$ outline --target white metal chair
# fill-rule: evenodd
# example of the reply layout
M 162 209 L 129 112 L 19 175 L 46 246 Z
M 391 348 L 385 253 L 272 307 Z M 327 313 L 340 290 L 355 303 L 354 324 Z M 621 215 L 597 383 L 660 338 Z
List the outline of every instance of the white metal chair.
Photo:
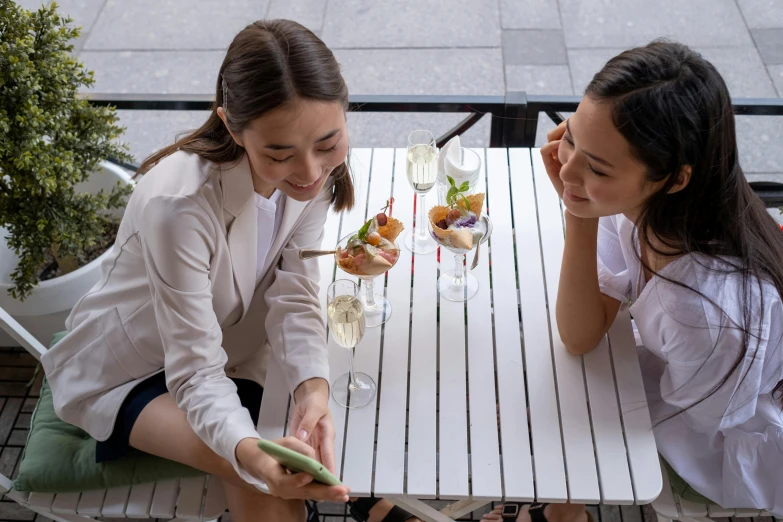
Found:
M 195 477 L 164 481 L 133 486 L 75 493 L 54 493 L 21 492 L 14 490 L 11 478 L 0 474 L 0 493 L 35 512 L 59 522 L 82 522 L 98 517 L 123 518 L 157 518 L 187 520 L 210 520 L 218 518 L 225 512 L 227 505 L 220 482 L 211 480 L 209 476 Z M 0 327 L 39 361 L 46 348 L 0 307 Z
M 672 488 L 666 469 L 662 465 L 663 486 L 661 494 L 651 505 L 657 514 L 659 522 L 670 522 L 677 520 L 684 522 L 709 522 L 716 518 L 726 518 L 730 517 L 739 518 L 762 517 L 772 517 L 771 513 L 755 509 L 727 509 L 714 504 L 703 504 L 684 499 L 677 494 Z

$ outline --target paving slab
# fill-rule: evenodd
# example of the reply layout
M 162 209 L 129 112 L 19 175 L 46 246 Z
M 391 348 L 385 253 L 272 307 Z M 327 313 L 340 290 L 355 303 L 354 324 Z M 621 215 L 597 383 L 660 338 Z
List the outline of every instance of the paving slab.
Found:
M 743 14 L 748 27 L 752 29 L 767 28 L 779 28 L 783 27 L 783 3 L 779 0 L 737 0 L 739 6 Z
M 218 70 L 225 56 L 225 51 L 209 51 L 188 50 L 184 51 L 83 51 L 79 57 L 87 67 L 95 72 L 95 84 L 92 91 L 106 93 L 215 94 Z
M 531 65 L 514 65 L 506 67 L 506 83 L 508 91 L 524 91 L 530 94 L 565 95 L 570 95 L 574 94 L 571 82 L 570 72 L 568 66 L 562 65 L 537 66 Z
M 752 47 L 753 43 L 741 13 L 734 0 L 657 0 L 653 2 L 646 0 L 608 0 L 604 1 L 560 0 L 563 27 L 567 46 L 572 48 L 619 47 L 625 48 L 645 44 L 654 39 L 664 37 L 675 39 L 689 45 L 700 46 L 719 45 L 729 47 L 741 46 Z
M 469 95 L 502 95 L 505 91 L 503 76 L 502 54 L 500 48 L 490 49 L 466 49 L 456 50 L 434 49 L 396 49 L 336 50 L 335 54 L 341 65 L 344 77 L 352 94 L 398 94 Z
M 219 2 L 212 0 L 107 0 L 106 4 L 94 26 L 85 45 L 85 50 L 149 50 L 154 49 L 175 50 L 204 49 L 226 49 L 235 35 L 248 24 L 265 17 L 268 6 L 267 0 L 223 0 Z
M 439 0 L 404 0 L 369 2 L 365 0 L 330 0 L 326 13 L 323 35 L 324 40 L 331 48 L 344 48 L 467 47 L 500 47 L 500 28 L 498 0 L 450 0 L 446 2 Z
M 501 24 L 504 29 L 561 29 L 560 13 L 557 0 L 500 0 L 501 20 Z
M 504 30 L 502 36 L 504 62 L 506 66 L 513 65 L 567 65 L 568 61 L 563 32 L 559 30 Z

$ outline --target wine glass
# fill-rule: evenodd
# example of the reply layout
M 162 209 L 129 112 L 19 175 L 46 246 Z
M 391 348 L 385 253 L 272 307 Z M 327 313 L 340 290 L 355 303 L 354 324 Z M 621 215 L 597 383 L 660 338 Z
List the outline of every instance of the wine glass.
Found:
M 479 286 L 478 279 L 467 271 L 466 260 L 466 254 L 480 243 L 486 242 L 492 231 L 492 224 L 487 214 L 482 214 L 478 219 L 475 230 L 482 234 L 479 240 L 474 241 L 472 249 L 456 248 L 446 241 L 441 239 L 431 230 L 432 238 L 445 248 L 454 254 L 454 271 L 443 271 L 438 280 L 438 286 L 441 297 L 450 301 L 461 302 L 467 301 L 477 294 Z
M 382 239 L 380 244 L 376 247 L 378 254 L 372 259 L 368 259 L 365 254 L 361 253 L 354 258 L 351 255 L 350 240 L 358 234 L 355 232 L 346 236 L 339 241 L 335 251 L 335 258 L 337 266 L 347 273 L 362 278 L 364 290 L 359 298 L 364 306 L 366 327 L 376 327 L 382 325 L 392 316 L 392 306 L 389 300 L 382 294 L 374 294 L 374 279 L 385 273 L 394 266 L 399 258 L 399 246 L 394 242 Z M 353 259 L 353 263 L 347 263 L 345 258 Z
M 359 298 L 359 287 L 351 280 L 336 280 L 329 287 L 327 291 L 327 312 L 328 326 L 333 338 L 338 345 L 349 350 L 350 372 L 341 376 L 332 383 L 332 394 L 335 401 L 341 406 L 351 408 L 358 408 L 368 405 L 376 395 L 376 383 L 369 375 L 362 373 L 356 373 L 354 369 L 353 350 L 363 337 L 365 329 L 365 312 Z
M 438 166 L 437 161 L 438 154 L 435 138 L 431 132 L 424 130 L 418 130 L 411 133 L 408 138 L 407 163 L 407 175 L 409 183 L 417 195 L 417 204 L 418 216 L 415 223 L 415 227 L 408 231 L 405 238 L 405 245 L 407 249 L 416 254 L 429 254 L 434 253 L 438 246 L 427 233 L 427 212 L 425 206 L 425 196 L 436 183 Z

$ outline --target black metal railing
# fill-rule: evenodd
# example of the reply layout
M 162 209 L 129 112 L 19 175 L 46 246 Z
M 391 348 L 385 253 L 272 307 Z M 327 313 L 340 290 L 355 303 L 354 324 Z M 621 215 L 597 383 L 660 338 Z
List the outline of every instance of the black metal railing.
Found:
M 465 113 L 469 115 L 453 128 L 438 138 L 437 143 L 440 147 L 453 136 L 463 133 L 488 114 L 491 118 L 489 147 L 534 147 L 540 114 L 544 113 L 556 124 L 564 120 L 563 113 L 575 112 L 580 100 L 578 96 L 529 95 L 524 92 L 509 92 L 504 96 L 440 96 L 418 95 L 358 95 L 350 97 L 349 110 L 353 112 L 395 113 L 406 112 L 439 113 Z M 94 105 L 113 106 L 121 110 L 163 110 L 192 111 L 211 110 L 215 98 L 209 95 L 89 93 L 84 95 Z M 734 112 L 738 115 L 761 116 L 783 116 L 783 99 L 765 99 L 743 98 L 733 100 Z M 769 207 L 783 205 L 783 184 L 768 182 L 752 182 L 753 187 Z

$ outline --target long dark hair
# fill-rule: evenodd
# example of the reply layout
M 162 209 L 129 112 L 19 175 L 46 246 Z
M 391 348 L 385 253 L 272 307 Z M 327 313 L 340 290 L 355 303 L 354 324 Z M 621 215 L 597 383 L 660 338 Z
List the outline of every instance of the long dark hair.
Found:
M 330 49 L 312 32 L 296 22 L 285 20 L 261 20 L 249 25 L 236 35 L 229 47 L 218 74 L 214 106 L 206 122 L 198 129 L 177 139 L 173 144 L 151 155 L 140 165 L 137 175 L 145 173 L 161 160 L 179 150 L 191 152 L 215 163 L 229 163 L 240 159 L 245 152 L 233 139 L 217 113 L 217 107 L 223 106 L 232 132 L 240 133 L 255 119 L 268 112 L 300 98 L 324 101 L 336 101 L 348 108 L 348 90 L 340 71 L 340 67 Z M 352 208 L 354 201 L 353 184 L 347 164 L 343 163 L 332 172 L 335 184 L 332 200 L 336 211 Z
M 742 324 L 731 325 L 742 332 L 743 344 L 731 370 L 703 397 L 685 409 L 703 402 L 726 384 L 752 349 L 757 351 L 762 339 L 757 323 L 764 315 L 763 281 L 771 282 L 783 296 L 783 233 L 749 185 L 739 164 L 734 115 L 728 88 L 715 67 L 696 52 L 681 44 L 658 40 L 644 47 L 628 50 L 613 58 L 594 77 L 584 93 L 592 99 L 612 104 L 614 124 L 631 146 L 633 153 L 647 168 L 646 177 L 649 182 L 663 182 L 661 189 L 648 199 L 636 223 L 640 243 L 660 257 L 700 254 L 711 261 L 720 256 L 723 274 L 740 274 L 742 295 L 738 296 L 743 310 Z M 684 166 L 692 167 L 691 179 L 684 189 L 670 194 Z M 666 281 L 706 296 L 680 282 L 663 277 Z M 753 300 L 754 293 L 760 297 L 760 314 Z M 715 264 L 705 262 L 694 256 L 697 261 L 713 270 Z M 783 389 L 782 380 L 773 391 L 773 396 Z M 637 252 L 644 267 L 654 273 Z M 650 234 L 656 240 L 651 245 Z

